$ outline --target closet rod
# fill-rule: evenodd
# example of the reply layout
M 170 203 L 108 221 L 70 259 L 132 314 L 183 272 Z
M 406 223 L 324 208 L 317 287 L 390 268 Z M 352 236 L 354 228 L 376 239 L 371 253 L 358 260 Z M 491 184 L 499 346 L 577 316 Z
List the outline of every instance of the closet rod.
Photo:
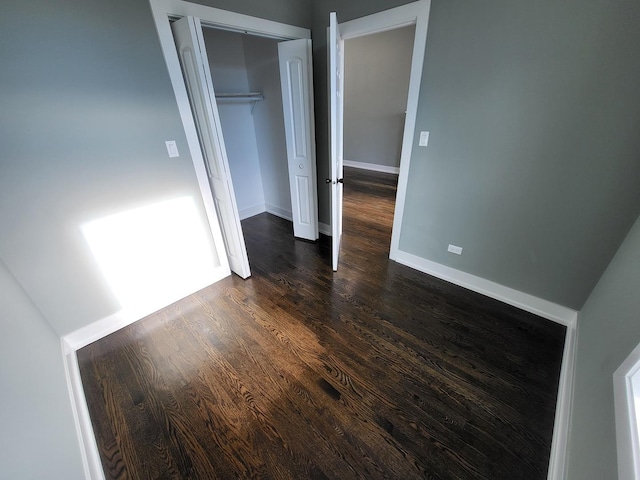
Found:
M 216 94 L 216 100 L 235 102 L 255 102 L 264 100 L 264 96 L 262 92 L 252 92 L 248 93 L 222 93 Z

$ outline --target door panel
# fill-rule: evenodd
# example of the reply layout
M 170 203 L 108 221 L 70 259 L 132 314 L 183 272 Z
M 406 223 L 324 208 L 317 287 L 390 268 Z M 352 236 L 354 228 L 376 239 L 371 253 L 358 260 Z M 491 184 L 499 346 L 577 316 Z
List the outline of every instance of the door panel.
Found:
M 219 218 L 228 259 L 231 270 L 244 279 L 250 276 L 249 264 L 232 183 L 210 71 L 199 18 L 185 17 L 171 24 L 196 126 L 213 195 L 216 209 Z
M 330 111 L 330 145 L 331 177 L 328 181 L 331 185 L 331 216 L 332 238 L 332 267 L 335 272 L 338 268 L 342 228 L 343 180 L 343 120 L 344 62 L 343 49 L 344 43 L 340 35 L 336 13 L 332 12 L 330 16 L 330 23 L 328 44 L 329 54 L 329 81 L 330 99 L 329 103 Z
M 296 191 L 298 199 L 303 199 L 308 198 L 310 189 L 309 188 L 309 181 L 308 177 L 304 176 L 297 176 L 297 189 Z M 300 213 L 300 222 L 306 225 L 310 224 L 311 218 L 311 212 L 309 211 L 309 207 L 308 202 L 301 202 L 298 206 Z
M 301 39 L 278 43 L 278 48 L 285 129 L 290 190 L 291 196 L 293 228 L 296 237 L 312 240 L 318 240 L 318 218 L 315 146 L 311 51 L 311 40 Z

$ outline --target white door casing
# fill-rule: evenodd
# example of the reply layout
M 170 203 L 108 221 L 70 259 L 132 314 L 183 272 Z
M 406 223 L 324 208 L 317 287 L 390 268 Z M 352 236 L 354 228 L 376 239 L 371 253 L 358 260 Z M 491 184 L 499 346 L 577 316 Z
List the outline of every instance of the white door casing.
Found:
M 415 136 L 418 103 L 424 62 L 431 0 L 419 0 L 414 2 L 370 15 L 345 22 L 340 25 L 340 32 L 343 40 L 351 39 L 412 25 L 416 25 L 413 48 L 411 68 L 403 137 L 395 208 L 391 241 L 390 256 L 391 260 L 397 260 L 401 252 L 399 247 L 411 158 Z
M 341 37 L 336 12 L 331 12 L 328 44 L 329 58 L 329 74 L 330 140 L 330 146 L 331 178 L 326 181 L 331 183 L 331 217 L 332 239 L 332 269 L 337 272 L 338 267 L 342 230 L 343 182 L 343 111 L 344 101 L 343 97 L 344 87 L 344 43 Z
M 228 163 L 208 60 L 200 21 L 197 17 L 186 16 L 172 23 L 172 28 L 195 122 L 209 180 L 231 270 L 243 278 L 250 277 L 250 269 Z
M 299 39 L 278 43 L 278 50 L 285 129 L 289 180 L 292 208 L 292 216 L 294 235 L 296 237 L 314 241 L 319 238 L 318 229 L 317 180 L 315 148 L 315 136 L 312 79 L 312 52 L 310 39 Z

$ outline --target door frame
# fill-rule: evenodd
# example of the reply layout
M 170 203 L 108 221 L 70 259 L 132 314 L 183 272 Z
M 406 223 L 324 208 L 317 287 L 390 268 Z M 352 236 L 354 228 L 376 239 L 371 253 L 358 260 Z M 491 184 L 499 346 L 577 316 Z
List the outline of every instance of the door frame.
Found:
M 389 257 L 393 260 L 397 260 L 407 189 L 410 165 L 414 139 L 419 97 L 426 46 L 431 0 L 419 0 L 412 3 L 401 6 L 339 24 L 342 39 L 346 40 L 413 25 L 416 27 L 414 38 L 407 103 L 407 107 L 401 152 L 399 174 Z
M 198 135 L 170 24 L 170 20 L 188 16 L 199 17 L 202 26 L 210 27 L 239 32 L 280 40 L 311 39 L 311 30 L 295 26 L 180 0 L 149 0 L 150 7 L 179 111 L 187 142 L 210 228 L 213 234 L 213 226 L 219 223 L 216 211 Z M 226 173 L 230 181 L 230 171 Z
M 634 395 L 637 393 L 633 387 L 633 378 L 640 375 L 640 345 L 638 345 L 629 355 L 613 374 L 615 423 L 618 469 L 618 479 L 640 479 L 640 438 L 638 434 L 638 412 L 636 408 Z

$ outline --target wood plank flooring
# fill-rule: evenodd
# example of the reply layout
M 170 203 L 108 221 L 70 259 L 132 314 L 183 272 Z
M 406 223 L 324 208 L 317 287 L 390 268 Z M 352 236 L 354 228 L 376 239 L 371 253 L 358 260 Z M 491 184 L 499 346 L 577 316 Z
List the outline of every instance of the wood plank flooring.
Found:
M 253 276 L 244 282 L 235 275 L 80 350 L 77 357 L 106 479 L 229 479 L 233 478 L 316 479 L 546 479 L 564 335 L 564 327 L 388 261 L 395 186 L 395 176 L 347 169 L 345 173 L 345 228 L 339 272 L 331 272 L 329 239 L 311 243 L 293 239 L 290 223 L 264 213 L 243 222 Z

